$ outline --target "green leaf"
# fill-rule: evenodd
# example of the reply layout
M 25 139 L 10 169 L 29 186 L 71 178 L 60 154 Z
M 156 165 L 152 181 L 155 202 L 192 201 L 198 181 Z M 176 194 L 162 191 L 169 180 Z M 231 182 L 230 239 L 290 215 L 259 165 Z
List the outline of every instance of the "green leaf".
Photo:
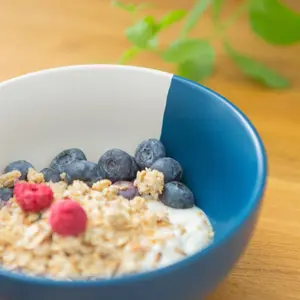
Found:
M 250 23 L 252 28 L 255 33 L 268 42 L 271 43 L 283 45 L 287 45 L 298 42 L 300 41 L 300 14 L 295 12 L 284 5 L 280 1 L 276 0 L 251 0 L 250 5 Z
M 178 40 L 172 43 L 166 51 L 162 54 L 163 59 L 169 62 L 178 63 L 182 63 L 188 61 L 192 61 L 200 57 L 204 60 L 206 59 L 210 61 L 214 61 L 214 50 L 208 41 L 199 39 L 185 39 L 183 40 Z
M 178 67 L 178 74 L 183 77 L 187 78 L 194 81 L 200 81 L 207 77 L 208 77 L 212 74 L 214 65 L 214 58 L 209 59 L 211 60 L 204 59 L 204 57 L 200 56 L 199 57 L 193 60 L 187 61 L 179 64 Z
M 126 4 L 119 1 L 112 1 L 112 5 L 119 8 L 131 13 L 135 12 L 136 8 L 137 7 L 133 4 Z
M 215 59 L 215 53 L 213 48 L 209 42 L 205 40 L 195 39 L 176 40 L 163 54 L 163 57 L 166 61 L 176 63 L 178 64 L 178 74 L 182 76 L 192 80 L 197 81 L 201 80 L 209 76 L 213 72 L 213 68 Z
M 195 6 L 192 9 L 189 14 L 186 22 L 181 32 L 181 37 L 185 37 L 194 27 L 198 21 L 200 17 L 205 11 L 212 2 L 214 0 L 197 0 L 197 2 Z
M 212 5 L 212 17 L 214 21 L 214 22 L 218 22 L 220 18 L 220 14 L 224 3 L 224 0 L 213 0 Z
M 134 25 L 133 26 L 126 29 L 125 34 L 129 41 L 140 48 L 147 48 L 149 45 L 149 43 L 157 33 L 159 29 L 158 25 L 157 25 L 153 16 L 148 16 L 143 19 L 139 21 Z
M 153 38 L 149 40 L 147 45 L 147 49 L 152 50 L 156 50 L 158 47 L 158 40 L 157 36 L 154 36 Z
M 124 64 L 129 60 L 136 56 L 140 51 L 141 50 L 137 47 L 133 47 L 124 52 L 120 59 L 119 59 L 118 63 L 120 64 Z
M 182 10 L 174 10 L 169 13 L 162 18 L 159 23 L 160 29 L 163 29 L 175 23 L 180 21 L 181 20 L 186 16 L 187 12 L 188 11 Z
M 245 75 L 263 84 L 268 87 L 273 88 L 286 88 L 290 86 L 289 81 L 284 77 L 271 69 L 270 69 L 261 63 L 256 61 L 253 59 L 238 53 L 227 43 L 225 43 L 225 48 L 230 57 L 232 58 L 235 63 Z
M 152 7 L 152 4 L 146 3 L 142 3 L 136 6 L 134 4 L 130 3 L 131 4 L 126 4 L 120 1 L 115 0 L 110 3 L 114 6 L 124 10 L 131 13 L 134 13 L 138 11 Z

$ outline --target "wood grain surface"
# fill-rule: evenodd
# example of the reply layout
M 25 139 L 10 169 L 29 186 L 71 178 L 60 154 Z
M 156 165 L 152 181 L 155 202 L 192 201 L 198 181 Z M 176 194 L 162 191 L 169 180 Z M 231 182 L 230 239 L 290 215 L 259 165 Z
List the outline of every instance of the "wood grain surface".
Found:
M 236 48 L 257 58 L 286 75 L 293 82 L 293 87 L 285 91 L 268 90 L 244 78 L 223 52 L 220 41 L 215 40 L 217 59 L 216 69 L 213 76 L 203 83 L 224 95 L 244 111 L 256 126 L 265 143 L 269 159 L 270 176 L 262 214 L 254 237 L 246 253 L 233 271 L 207 300 L 300 300 L 300 46 L 276 48 L 266 44 L 251 33 L 246 19 L 241 18 L 228 32 L 228 36 Z M 115 63 L 120 55 L 129 45 L 123 34 L 124 28 L 130 24 L 131 20 L 127 14 L 109 6 L 108 0 L 0 0 L 0 80 L 40 69 L 70 64 Z M 150 12 L 159 17 L 172 8 L 190 8 L 194 1 L 190 0 L 151 0 L 157 5 Z M 144 53 L 131 63 L 173 72 L 173 66 L 164 63 L 152 53 Z M 211 20 L 207 14 L 199 23 L 192 35 L 202 37 L 209 36 L 212 32 Z M 176 37 L 179 28 L 176 24 L 160 40 L 163 46 Z M 231 10 L 236 1 L 228 1 L 224 16 Z M 290 0 L 290 4 L 300 3 Z

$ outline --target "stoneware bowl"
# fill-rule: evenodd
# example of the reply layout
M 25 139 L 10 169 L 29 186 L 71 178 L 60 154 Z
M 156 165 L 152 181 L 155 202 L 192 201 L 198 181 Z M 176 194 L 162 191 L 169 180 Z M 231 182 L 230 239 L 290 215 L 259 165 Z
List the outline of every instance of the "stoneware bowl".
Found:
M 266 180 L 266 156 L 263 145 L 255 129 L 243 113 L 223 97 L 203 86 L 171 74 L 149 69 L 109 65 L 89 65 L 57 68 L 29 74 L 0 83 L 0 168 L 17 159 L 24 159 L 33 163 L 37 169 L 43 168 L 61 150 L 73 147 L 82 148 L 90 160 L 96 161 L 104 151 L 114 147 L 120 148 L 132 153 L 139 142 L 150 137 L 160 138 L 166 147 L 167 155 L 181 162 L 184 172 L 184 180 L 194 193 L 197 205 L 207 213 L 215 230 L 215 238 L 213 244 L 205 250 L 171 266 L 151 272 L 109 280 L 67 282 L 29 277 L 0 270 L 0 296 L 1 300 L 146 300 L 199 300 L 214 288 L 232 268 L 245 249 L 252 235 L 260 208 Z

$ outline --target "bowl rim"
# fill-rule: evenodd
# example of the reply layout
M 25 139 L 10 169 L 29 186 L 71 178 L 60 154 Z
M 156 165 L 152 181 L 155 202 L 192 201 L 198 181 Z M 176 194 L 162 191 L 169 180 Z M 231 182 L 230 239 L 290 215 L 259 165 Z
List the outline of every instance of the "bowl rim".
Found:
M 228 240 L 237 233 L 242 226 L 246 223 L 248 219 L 257 209 L 262 200 L 267 180 L 268 168 L 266 151 L 262 141 L 255 127 L 241 110 L 224 97 L 211 89 L 203 85 L 164 71 L 142 67 L 134 66 L 129 66 L 110 64 L 86 64 L 84 65 L 73 65 L 56 67 L 28 73 L 4 81 L 0 83 L 0 88 L 6 85 L 28 78 L 54 72 L 66 71 L 71 69 L 78 70 L 88 69 L 98 67 L 104 67 L 112 69 L 117 72 L 121 69 L 131 72 L 149 72 L 156 76 L 167 76 L 173 79 L 174 77 L 192 88 L 202 89 L 207 93 L 215 96 L 235 113 L 240 119 L 250 136 L 256 152 L 258 167 L 258 174 L 255 187 L 253 190 L 248 204 L 229 231 L 206 248 L 201 250 L 190 256 L 169 266 L 163 267 L 155 270 L 109 279 L 81 280 L 67 281 L 69 280 L 55 280 L 44 277 L 36 277 L 7 270 L 0 267 L 0 278 L 3 277 L 20 282 L 30 284 L 37 284 L 43 286 L 77 287 L 108 286 L 130 283 L 137 281 L 149 280 L 156 277 L 164 276 L 180 269 L 184 266 L 188 267 L 198 260 L 203 259 L 212 252 L 224 244 Z

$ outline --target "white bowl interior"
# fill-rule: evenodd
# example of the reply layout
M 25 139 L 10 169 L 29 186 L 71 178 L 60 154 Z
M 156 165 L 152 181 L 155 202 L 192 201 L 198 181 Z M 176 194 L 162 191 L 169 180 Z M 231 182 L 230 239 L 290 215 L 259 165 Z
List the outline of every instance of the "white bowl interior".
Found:
M 105 151 L 111 148 L 120 148 L 132 154 L 138 144 L 143 140 L 149 138 L 160 138 L 163 116 L 172 75 L 157 71 L 139 68 L 104 65 L 97 66 L 93 65 L 58 68 L 29 74 L 4 82 L 0 86 L 0 143 L 1 147 L 0 158 L 0 168 L 2 169 L 10 162 L 21 159 L 27 160 L 33 164 L 37 170 L 47 167 L 54 156 L 62 150 L 75 147 L 80 148 L 85 152 L 89 160 L 96 162 Z

